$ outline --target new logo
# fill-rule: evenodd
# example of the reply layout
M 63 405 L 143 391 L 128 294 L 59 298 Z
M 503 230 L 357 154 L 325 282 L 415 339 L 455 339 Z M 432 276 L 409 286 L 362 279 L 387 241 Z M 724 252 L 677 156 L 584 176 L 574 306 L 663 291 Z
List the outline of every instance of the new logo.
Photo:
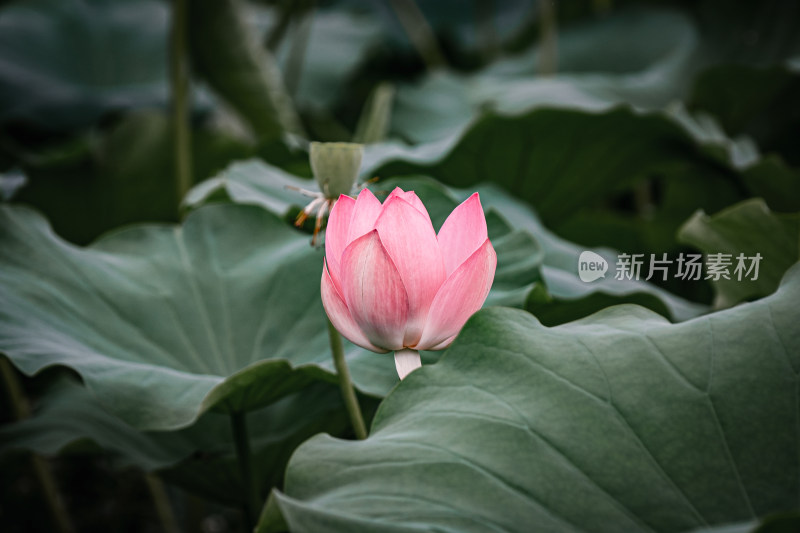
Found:
M 596 253 L 591 251 L 584 251 L 579 255 L 578 266 L 578 274 L 582 282 L 591 282 L 604 277 L 608 269 L 608 263 L 603 257 Z

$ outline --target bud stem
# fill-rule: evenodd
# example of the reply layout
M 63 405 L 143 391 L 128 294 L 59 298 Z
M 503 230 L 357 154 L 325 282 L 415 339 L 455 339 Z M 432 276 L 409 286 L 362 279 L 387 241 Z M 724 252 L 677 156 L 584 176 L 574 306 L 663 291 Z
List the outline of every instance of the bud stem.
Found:
M 252 456 L 249 435 L 246 423 L 246 412 L 232 412 L 230 416 L 233 437 L 235 446 L 237 461 L 239 466 L 242 486 L 242 505 L 245 528 L 248 532 L 253 530 L 257 516 L 260 497 L 252 467 Z
M 395 363 L 398 374 L 401 380 L 405 378 L 409 373 L 417 368 L 421 367 L 421 359 L 418 351 L 416 350 L 404 348 L 406 349 L 399 350 L 395 352 Z
M 542 76 L 552 76 L 557 72 L 558 54 L 557 15 L 556 0 L 544 0 L 538 3 L 540 8 L 539 17 L 539 58 L 538 73 Z
M 192 185 L 191 132 L 189 121 L 190 105 L 189 68 L 188 63 L 187 0 L 173 0 L 170 50 L 171 86 L 172 97 L 173 143 L 177 201 L 179 205 Z
M 367 431 L 345 359 L 344 354 L 343 342 L 341 336 L 332 323 L 328 319 L 329 337 L 334 363 L 339 377 L 339 381 L 342 395 L 356 437 L 362 440 L 367 438 Z

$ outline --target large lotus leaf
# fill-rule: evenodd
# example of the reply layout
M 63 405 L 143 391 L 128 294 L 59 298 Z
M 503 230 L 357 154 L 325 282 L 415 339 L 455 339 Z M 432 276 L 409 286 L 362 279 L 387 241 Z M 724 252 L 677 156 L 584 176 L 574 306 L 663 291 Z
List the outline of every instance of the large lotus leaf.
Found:
M 310 247 L 308 236 L 295 231 L 280 219 L 256 206 L 218 205 L 195 210 L 181 226 L 138 226 L 111 233 L 84 250 L 57 239 L 41 216 L 26 208 L 0 205 L 0 348 L 20 370 L 30 375 L 50 365 L 64 365 L 76 370 L 107 409 L 138 429 L 173 429 L 187 426 L 206 410 L 245 411 L 266 405 L 319 379 L 335 381 L 328 344 L 326 320 L 318 291 L 323 252 Z M 353 349 L 348 354 L 354 381 L 362 391 L 381 396 L 397 382 L 391 357 Z
M 241 487 L 229 417 L 218 413 L 205 413 L 192 427 L 172 432 L 141 432 L 102 408 L 97 399 L 84 386 L 72 379 L 60 379 L 48 388 L 31 418 L 0 427 L 0 453 L 14 449 L 32 450 L 44 455 L 94 453 L 95 449 L 91 444 L 98 446 L 121 467 L 133 465 L 148 471 L 156 470 L 168 481 L 218 502 L 238 504 Z M 281 481 L 290 453 L 302 442 L 319 431 L 344 436 L 350 424 L 341 401 L 338 387 L 329 384 L 319 383 L 248 414 L 247 422 L 257 481 L 264 493 Z
M 707 254 L 726 254 L 729 265 L 724 276 L 711 281 L 716 295 L 714 304 L 718 307 L 729 307 L 744 300 L 760 297 L 774 292 L 786 270 L 800 259 L 800 214 L 785 214 L 773 213 L 761 199 L 751 199 L 711 216 L 699 211 L 682 226 L 678 235 L 680 240 L 697 248 Z
M 584 531 L 677 532 L 751 520 L 773 512 L 798 509 L 800 474 L 797 391 L 800 386 L 800 308 L 800 266 L 790 270 L 777 293 L 761 300 L 675 325 L 638 306 L 617 306 L 572 323 L 547 329 L 526 312 L 503 308 L 486 309 L 474 315 L 438 363 L 413 372 L 382 402 L 367 440 L 353 443 L 319 435 L 300 447 L 289 462 L 284 493 L 276 494 L 283 514 L 293 532 L 382 531 Z
M 550 324 L 584 316 L 609 305 L 626 302 L 639 303 L 675 320 L 684 320 L 704 312 L 705 307 L 681 299 L 649 283 L 631 280 L 617 280 L 612 276 L 589 283 L 582 282 L 577 275 L 578 257 L 585 248 L 560 238 L 547 229 L 529 207 L 494 185 L 482 184 L 470 189 L 448 188 L 429 178 L 404 178 L 379 181 L 371 187 L 379 194 L 388 192 L 395 186 L 415 190 L 423 199 L 435 226 L 439 227 L 456 205 L 477 189 L 487 212 L 490 235 L 498 251 L 498 269 L 494 285 L 487 301 L 487 305 L 529 306 L 543 322 Z M 233 164 L 217 177 L 198 185 L 186 196 L 185 205 L 195 207 L 224 196 L 235 202 L 261 205 L 285 217 L 302 197 L 292 189 L 316 187 L 308 180 L 303 180 L 258 161 Z M 592 249 L 613 265 L 617 254 L 607 249 Z
M 167 65 L 167 36 L 169 9 L 165 3 L 153 0 L 34 0 L 8 3 L 0 12 L 0 125 L 16 122 L 27 123 L 46 130 L 69 131 L 92 124 L 107 113 L 133 107 L 165 105 L 168 98 Z
M 400 86 L 391 130 L 399 136 L 417 142 L 429 142 L 460 132 L 481 111 L 488 108 L 503 114 L 518 114 L 541 106 L 600 111 L 622 102 L 648 109 L 660 108 L 683 93 L 697 65 L 697 33 L 688 17 L 675 11 L 634 9 L 621 11 L 601 19 L 572 26 L 560 31 L 558 39 L 558 74 L 554 76 L 536 76 L 540 53 L 537 46 L 520 55 L 497 61 L 476 74 L 462 75 L 446 72 L 434 72 L 417 84 Z

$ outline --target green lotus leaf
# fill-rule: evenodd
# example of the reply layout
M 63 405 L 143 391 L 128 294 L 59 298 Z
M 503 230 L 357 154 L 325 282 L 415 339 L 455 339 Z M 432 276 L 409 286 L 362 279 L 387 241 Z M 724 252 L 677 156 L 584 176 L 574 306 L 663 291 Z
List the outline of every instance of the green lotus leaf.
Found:
M 715 292 L 715 307 L 729 307 L 744 300 L 762 297 L 775 291 L 785 271 L 800 259 L 800 214 L 784 214 L 772 212 L 761 199 L 750 199 L 711 216 L 699 211 L 680 228 L 678 239 L 703 251 L 708 262 L 708 254 L 726 254 L 718 257 L 730 263 L 724 276 L 715 276 L 710 279 Z
M 387 531 L 574 531 L 678 532 L 752 520 L 775 512 L 797 510 L 800 476 L 797 390 L 800 385 L 800 308 L 800 266 L 792 268 L 775 295 L 675 325 L 639 306 L 616 306 L 575 322 L 547 329 L 528 313 L 506 308 L 485 309 L 474 315 L 439 362 L 411 373 L 383 402 L 374 420 L 369 438 L 358 443 L 320 435 L 300 446 L 289 462 L 284 491 L 275 495 L 292 532 Z
M 55 364 L 75 369 L 105 408 L 138 429 L 174 429 L 188 426 L 206 411 L 243 412 L 267 405 L 318 380 L 336 381 L 328 345 L 326 320 L 318 292 L 323 252 L 311 248 L 308 237 L 257 206 L 217 205 L 195 210 L 181 226 L 135 226 L 108 234 L 86 249 L 74 247 L 57 238 L 40 215 L 25 207 L 0 206 L 0 349 L 28 376 Z M 382 397 L 397 381 L 391 358 L 358 349 L 347 352 L 354 380 L 362 391 Z

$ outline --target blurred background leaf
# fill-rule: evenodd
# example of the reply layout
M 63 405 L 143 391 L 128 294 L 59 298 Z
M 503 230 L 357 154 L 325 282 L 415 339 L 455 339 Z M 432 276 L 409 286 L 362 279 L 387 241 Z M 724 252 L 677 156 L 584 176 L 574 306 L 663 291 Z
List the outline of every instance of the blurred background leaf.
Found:
M 197 72 L 209 83 L 214 90 L 228 102 L 251 127 L 254 134 L 262 141 L 273 141 L 285 133 L 302 134 L 302 128 L 284 84 L 280 71 L 274 59 L 269 52 L 259 45 L 250 27 L 245 22 L 242 11 L 243 0 L 198 0 L 191 3 L 189 10 L 189 30 L 190 54 Z
M 93 130 L 73 141 L 57 146 L 47 153 L 38 152 L 23 163 L 29 182 L 16 196 L 15 200 L 33 205 L 46 212 L 57 233 L 72 242 L 86 244 L 105 232 L 123 225 L 143 220 L 162 221 L 176 221 L 178 217 L 178 202 L 173 185 L 174 157 L 169 119 L 163 114 L 155 111 L 141 111 L 128 114 L 105 132 Z M 193 167 L 197 176 L 212 175 L 233 158 L 250 156 L 255 149 L 235 136 L 215 129 L 211 125 L 196 128 L 192 140 Z
M 763 297 L 775 291 L 783 275 L 788 268 L 800 260 L 800 213 L 790 214 L 773 213 L 761 199 L 751 199 L 710 216 L 701 211 L 696 213 L 680 228 L 678 239 L 693 246 L 706 254 L 728 254 L 731 262 L 731 276 L 712 280 L 715 294 L 715 307 L 720 308 L 730 307 L 742 301 Z M 739 255 L 746 259 L 740 266 Z M 736 270 L 741 266 L 743 270 Z
M 701 109 L 714 115 L 728 134 L 733 136 L 745 134 L 754 139 L 764 151 L 778 154 L 794 166 L 800 164 L 796 147 L 790 140 L 800 135 L 800 100 L 796 97 L 800 90 L 800 73 L 783 66 L 764 67 L 760 68 L 741 65 L 724 65 L 710 68 L 697 77 L 689 102 L 692 108 Z
M 34 0 L 29 2 L 12 2 L 0 8 L 0 129 L 22 135 L 29 133 L 69 133 L 95 124 L 102 119 L 129 109 L 167 105 L 169 96 L 167 72 L 166 37 L 169 18 L 168 4 L 153 0 Z

